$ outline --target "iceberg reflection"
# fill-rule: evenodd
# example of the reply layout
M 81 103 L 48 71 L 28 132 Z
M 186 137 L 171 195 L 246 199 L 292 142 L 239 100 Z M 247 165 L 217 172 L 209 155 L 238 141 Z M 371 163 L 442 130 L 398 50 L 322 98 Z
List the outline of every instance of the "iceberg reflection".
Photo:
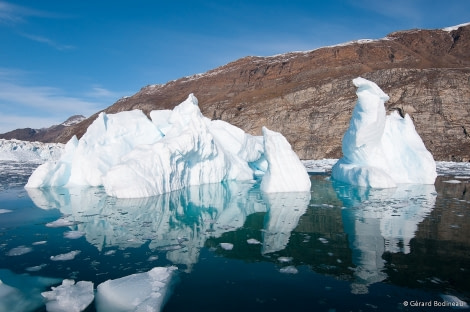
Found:
M 310 192 L 295 192 L 291 193 L 263 193 L 263 196 L 269 208 L 265 220 L 263 240 L 262 250 L 262 254 L 270 253 L 282 250 L 287 246 L 291 233 L 297 225 L 301 216 L 305 213 L 309 204 L 311 197 Z
M 86 240 L 100 251 L 112 248 L 124 249 L 147 244 L 152 251 L 164 251 L 167 259 L 173 263 L 186 265 L 188 272 L 198 260 L 200 250 L 209 237 L 216 238 L 227 232 L 241 228 L 250 214 L 266 211 L 263 248 L 262 253 L 274 252 L 283 249 L 287 244 L 292 230 L 296 227 L 300 217 L 307 209 L 310 198 L 310 192 L 267 194 L 260 192 L 259 185 L 255 180 L 246 182 L 225 182 L 191 187 L 153 197 L 129 199 L 120 199 L 107 196 L 103 188 L 95 187 L 27 189 L 29 195 L 35 204 L 42 209 L 59 209 L 73 225 L 72 229 L 85 233 Z
M 350 247 L 353 253 L 353 262 L 357 267 L 355 273 L 356 281 L 352 285 L 352 293 L 368 293 L 368 285 L 384 280 L 388 277 L 384 272 L 384 261 L 381 256 L 386 252 L 393 253 L 401 253 L 406 254 L 410 253 L 410 241 L 414 237 L 420 223 L 430 214 L 435 205 L 437 194 L 434 185 L 423 185 L 401 184 L 397 188 L 383 189 L 377 189 L 353 187 L 337 182 L 333 182 L 333 186 L 339 198 L 347 208 L 343 210 L 342 217 L 345 231 L 348 235 Z

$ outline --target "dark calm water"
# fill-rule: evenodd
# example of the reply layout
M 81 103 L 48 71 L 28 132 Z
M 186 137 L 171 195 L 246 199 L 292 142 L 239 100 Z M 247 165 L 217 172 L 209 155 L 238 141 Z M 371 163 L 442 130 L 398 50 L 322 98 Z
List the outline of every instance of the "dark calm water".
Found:
M 228 183 L 195 187 L 152 198 L 125 200 L 107 197 L 102 188 L 26 190 L 22 187 L 36 165 L 30 164 L 0 164 L 0 281 L 16 289 L 11 296 L 3 296 L 0 286 L 0 311 L 46 311 L 41 292 L 59 284 L 65 279 L 94 282 L 94 287 L 105 281 L 147 271 L 158 266 L 174 266 L 178 268 L 169 288 L 169 295 L 162 311 L 449 311 L 455 309 L 441 306 L 454 304 L 467 309 L 470 303 L 470 190 L 470 176 L 440 175 L 434 185 L 410 185 L 388 190 L 375 190 L 352 187 L 332 181 L 327 173 L 311 175 L 311 193 L 261 194 L 258 182 Z M 51 257 L 72 252 L 77 251 L 72 260 L 52 261 Z M 57 220 L 69 222 L 67 226 L 53 226 Z M 86 311 L 96 311 L 93 302 Z

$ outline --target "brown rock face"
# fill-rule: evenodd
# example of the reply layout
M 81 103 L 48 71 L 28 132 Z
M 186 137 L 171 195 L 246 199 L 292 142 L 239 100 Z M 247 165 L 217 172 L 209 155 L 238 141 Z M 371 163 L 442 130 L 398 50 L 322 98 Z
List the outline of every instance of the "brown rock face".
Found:
M 393 33 L 381 40 L 356 42 L 304 52 L 298 52 L 269 57 L 246 57 L 202 74 L 183 78 L 162 85 L 146 86 L 134 95 L 120 100 L 106 109 L 107 114 L 128 110 L 140 109 L 147 113 L 156 109 L 170 109 L 181 102 L 192 92 L 197 96 L 202 113 L 209 118 L 224 120 L 241 128 L 254 135 L 260 135 L 262 126 L 283 133 L 301 159 L 341 158 L 341 139 L 349 124 L 351 113 L 356 101 L 355 89 L 351 80 L 358 76 L 374 81 L 391 97 L 387 105 L 388 110 L 397 109 L 411 116 L 418 132 L 436 160 L 470 161 L 470 24 L 451 31 L 439 30 L 416 30 Z M 96 114 L 80 124 L 66 128 L 56 141 L 65 142 L 74 134 L 81 136 L 96 117 Z

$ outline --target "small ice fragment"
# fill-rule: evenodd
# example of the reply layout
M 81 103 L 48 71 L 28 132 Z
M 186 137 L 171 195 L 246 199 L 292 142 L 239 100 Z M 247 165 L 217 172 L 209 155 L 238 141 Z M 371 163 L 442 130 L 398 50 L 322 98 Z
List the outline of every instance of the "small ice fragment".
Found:
M 154 255 L 156 256 L 151 256 L 146 260 L 149 261 L 153 261 L 158 260 L 158 256 Z
M 290 262 L 294 259 L 291 257 L 287 257 L 281 256 L 283 257 L 279 257 L 278 260 L 280 262 L 287 263 L 285 262 Z
M 328 242 L 328 240 L 324 238 L 319 238 L 318 240 L 324 244 L 327 244 Z
M 107 251 L 103 254 L 107 256 L 112 255 L 116 253 L 116 250 L 111 250 Z
M 64 254 L 60 254 L 55 256 L 51 256 L 50 259 L 53 261 L 63 261 L 72 260 L 74 259 L 76 255 L 80 254 L 81 252 L 80 250 L 76 250 Z
M 255 239 L 251 238 L 247 240 L 247 243 L 250 244 L 261 244 L 261 242 Z
M 455 179 L 451 180 L 443 181 L 445 183 L 457 184 L 462 183 L 461 181 L 457 180 L 453 180 Z
M 41 264 L 41 265 L 29 267 L 25 269 L 26 271 L 31 272 L 36 272 L 40 270 L 46 266 L 48 265 L 46 264 Z
M 42 245 L 47 243 L 47 241 L 36 241 L 38 242 L 33 242 L 32 245 Z
M 225 250 L 232 250 L 234 246 L 233 244 L 229 243 L 220 243 L 221 248 Z
M 288 267 L 284 267 L 280 269 L 281 274 L 282 273 L 289 274 L 297 274 L 298 272 L 297 268 L 294 266 L 286 266 Z
M 69 231 L 64 233 L 64 237 L 70 239 L 77 239 L 85 235 L 87 233 L 80 231 Z
M 32 251 L 32 249 L 31 247 L 21 246 L 17 246 L 19 247 L 12 248 L 7 254 L 7 256 L 18 256 L 26 254 Z
M 12 210 L 6 209 L 0 209 L 0 214 L 12 212 Z
M 436 277 L 432 277 L 431 280 L 432 283 L 439 284 L 440 284 L 444 282 L 440 279 Z
M 74 225 L 74 222 L 67 220 L 63 218 L 61 218 L 52 222 L 47 223 L 46 226 L 49 227 L 65 227 Z
M 181 249 L 185 246 L 184 245 L 178 244 L 169 244 L 171 245 L 162 246 L 157 249 L 160 251 L 171 251 Z
M 47 300 L 46 305 L 47 312 L 79 312 L 86 309 L 94 299 L 94 294 L 93 283 L 88 281 L 80 281 L 76 283 L 74 280 L 67 280 L 63 280 L 62 285 L 54 287 L 53 286 L 51 291 L 43 292 L 40 294 Z

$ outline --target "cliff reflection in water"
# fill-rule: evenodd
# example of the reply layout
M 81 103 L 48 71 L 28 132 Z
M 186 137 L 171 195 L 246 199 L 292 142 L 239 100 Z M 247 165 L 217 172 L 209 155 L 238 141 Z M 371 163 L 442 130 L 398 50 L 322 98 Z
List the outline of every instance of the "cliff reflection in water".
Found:
M 145 199 L 118 199 L 106 196 L 102 188 L 74 188 L 28 189 L 28 193 L 38 207 L 45 209 L 58 209 L 75 224 L 71 228 L 85 233 L 86 240 L 103 253 L 111 249 L 135 248 L 145 245 L 153 252 L 164 253 L 167 260 L 176 265 L 184 265 L 187 273 L 198 262 L 201 249 L 211 247 L 224 256 L 242 259 L 249 262 L 274 262 L 279 266 L 307 266 L 316 272 L 349 281 L 352 294 L 365 294 L 374 283 L 385 281 L 410 287 L 453 287 L 460 292 L 470 292 L 465 280 L 470 278 L 469 233 L 469 196 L 466 192 L 466 182 L 458 186 L 442 183 L 442 177 L 433 185 L 403 185 L 394 189 L 375 190 L 356 187 L 334 182 L 326 175 L 312 175 L 312 192 L 301 193 L 262 194 L 258 182 L 232 182 L 199 186 Z M 228 252 L 219 247 L 221 242 L 234 244 L 234 251 Z M 247 243 L 249 238 L 259 240 L 259 246 Z M 279 257 L 291 259 L 288 264 L 279 262 Z

